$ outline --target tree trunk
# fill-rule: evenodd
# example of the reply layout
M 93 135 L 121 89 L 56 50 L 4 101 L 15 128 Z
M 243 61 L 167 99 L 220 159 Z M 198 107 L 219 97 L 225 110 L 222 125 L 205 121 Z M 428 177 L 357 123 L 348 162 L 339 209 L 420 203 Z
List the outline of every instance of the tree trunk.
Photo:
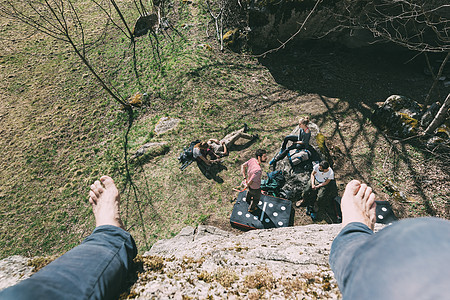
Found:
M 439 125 L 444 121 L 447 114 L 448 109 L 450 106 L 450 94 L 448 94 L 443 104 L 437 114 L 434 118 L 433 120 L 425 131 L 425 134 L 432 134 Z

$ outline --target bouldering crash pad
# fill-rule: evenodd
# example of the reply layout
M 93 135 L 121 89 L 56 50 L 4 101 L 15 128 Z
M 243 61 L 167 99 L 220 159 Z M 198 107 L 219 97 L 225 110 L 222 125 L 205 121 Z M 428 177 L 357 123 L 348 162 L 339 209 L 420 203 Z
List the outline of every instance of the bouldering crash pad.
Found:
M 385 224 L 390 224 L 393 222 L 398 220 L 398 219 L 395 215 L 388 201 L 377 201 L 376 199 L 376 223 Z M 341 211 L 340 209 L 341 197 L 336 197 L 335 200 L 338 204 L 336 208 L 337 208 L 337 212 L 340 219 L 341 217 Z
M 376 223 L 386 224 L 390 224 L 393 222 L 398 220 L 398 219 L 395 215 L 388 201 L 375 201 L 376 203 L 376 214 L 377 218 Z
M 257 210 L 252 213 L 248 212 L 249 205 L 246 200 L 247 191 L 243 191 L 239 193 L 230 218 L 230 222 L 233 227 L 244 230 L 276 228 L 283 227 L 287 227 L 291 225 L 291 220 L 292 202 L 287 200 L 263 194 L 257 206 Z

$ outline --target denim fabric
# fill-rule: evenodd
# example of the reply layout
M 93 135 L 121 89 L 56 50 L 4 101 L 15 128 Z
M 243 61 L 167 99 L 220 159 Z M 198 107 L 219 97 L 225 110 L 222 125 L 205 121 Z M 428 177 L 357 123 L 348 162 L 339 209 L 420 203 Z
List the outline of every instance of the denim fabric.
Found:
M 276 155 L 276 157 L 274 159 L 275 162 L 279 161 L 286 157 L 288 153 L 292 150 L 297 149 L 302 149 L 306 148 L 302 145 L 298 144 L 294 144 L 292 145 Z
M 416 218 L 403 220 L 395 223 L 374 234 L 367 226 L 361 223 L 351 223 L 345 226 L 333 242 L 329 260 L 344 299 L 450 299 L 450 221 L 434 218 Z
M 123 229 L 110 225 L 98 226 L 91 235 L 84 240 L 82 244 L 69 251 L 29 278 L 0 292 L 0 299 L 101 299 L 117 299 L 123 288 L 132 265 L 132 261 L 137 253 L 136 245 L 131 235 Z

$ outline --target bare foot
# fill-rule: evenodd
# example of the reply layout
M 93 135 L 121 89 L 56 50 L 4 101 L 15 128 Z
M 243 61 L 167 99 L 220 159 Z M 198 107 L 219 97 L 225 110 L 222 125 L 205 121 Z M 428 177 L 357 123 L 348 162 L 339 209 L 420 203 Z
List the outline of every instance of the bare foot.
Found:
M 96 227 L 103 225 L 111 225 L 119 227 L 124 229 L 124 227 L 120 217 L 120 207 L 119 209 L 120 199 L 119 194 L 117 189 L 111 177 L 105 176 L 101 176 L 100 181 L 96 181 L 91 185 L 89 195 L 90 196 L 89 201 L 92 205 L 93 211 L 96 221 Z
M 376 221 L 376 210 L 375 195 L 372 191 L 372 189 L 365 184 L 361 184 L 358 180 L 353 180 L 347 184 L 344 194 L 341 201 L 341 206 L 343 219 L 342 224 L 343 227 L 348 224 L 352 222 L 360 222 L 368 226 L 372 230 L 374 229 L 374 225 Z

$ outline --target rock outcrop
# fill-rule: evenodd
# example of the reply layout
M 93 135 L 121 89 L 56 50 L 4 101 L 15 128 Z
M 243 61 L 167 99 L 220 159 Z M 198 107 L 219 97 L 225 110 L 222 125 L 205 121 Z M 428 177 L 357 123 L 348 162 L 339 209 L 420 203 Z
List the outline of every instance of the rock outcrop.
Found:
M 155 127 L 155 133 L 159 135 L 171 130 L 172 130 L 177 127 L 177 126 L 180 122 L 180 120 L 176 118 L 162 117 L 158 122 Z
M 411 137 L 417 135 L 420 131 L 424 131 L 436 115 L 440 106 L 438 103 L 434 103 L 428 108 L 427 108 L 413 100 L 403 96 L 397 95 L 391 95 L 373 112 L 372 119 L 373 123 L 381 129 L 385 131 L 390 136 L 405 138 Z M 446 118 L 435 131 L 433 136 L 428 139 L 425 144 L 429 149 L 436 150 L 441 148 L 446 149 L 450 141 L 450 119 Z
M 308 183 L 312 169 L 312 163 L 318 163 L 322 159 L 320 156 L 320 150 L 316 138 L 320 131 L 318 126 L 314 123 L 309 123 L 308 127 L 310 128 L 311 134 L 310 145 L 314 153 L 311 157 L 309 162 L 305 163 L 301 163 L 295 166 L 292 166 L 289 161 L 287 156 L 283 159 L 277 162 L 276 167 L 277 170 L 282 170 L 284 176 L 286 180 L 283 190 L 287 191 L 286 196 L 287 199 L 293 201 L 298 201 L 301 197 L 303 191 Z M 289 135 L 298 135 L 300 129 L 298 125 Z M 274 155 L 274 156 L 278 154 L 278 150 Z
M 340 295 L 336 282 L 328 264 L 328 257 L 332 241 L 340 230 L 341 225 L 313 225 L 264 230 L 257 230 L 238 235 L 220 230 L 214 227 L 202 225 L 196 228 L 186 227 L 174 238 L 157 242 L 141 259 L 144 263 L 144 271 L 131 289 L 131 294 L 140 299 L 158 298 L 191 299 L 238 299 L 242 298 L 257 299 L 338 299 Z
M 32 259 L 17 255 L 13 255 L 15 256 L 8 257 L 0 261 L 0 290 L 13 285 L 20 281 L 25 279 L 31 276 L 34 267 L 29 266 L 29 261 Z
M 332 241 L 342 228 L 340 224 L 326 225 L 312 225 L 263 230 L 256 230 L 237 235 L 211 226 L 186 227 L 172 239 L 157 241 L 150 250 L 135 259 L 142 267 L 137 280 L 124 297 L 140 299 L 314 299 L 339 299 L 341 296 L 334 276 L 328 265 L 328 259 Z M 29 277 L 33 268 L 27 265 L 31 259 L 18 256 L 13 256 L 0 261 L 0 290 Z M 384 225 L 376 224 L 376 231 Z
M 146 144 L 145 144 L 138 149 L 130 158 L 133 161 L 139 158 L 140 161 L 146 161 L 151 158 L 154 157 L 166 154 L 168 151 L 169 153 L 170 148 L 167 142 L 151 142 Z
M 333 42 L 337 42 L 351 48 L 356 48 L 394 41 L 400 41 L 409 43 L 407 48 L 417 46 L 410 40 L 404 38 L 414 36 L 427 37 L 428 47 L 440 49 L 444 52 L 448 43 L 448 36 L 445 32 L 449 17 L 444 5 L 445 1 L 441 0 L 428 1 L 421 4 L 410 4 L 391 2 L 379 3 L 371 1 L 352 0 L 326 1 L 307 1 L 303 0 L 283 1 L 251 0 L 247 3 L 248 17 L 247 32 L 248 42 L 254 51 L 271 49 L 280 46 L 281 41 L 292 39 L 298 41 L 312 39 L 323 39 Z M 420 21 L 423 17 L 434 21 L 433 26 Z M 390 43 L 388 47 L 391 52 L 395 43 Z M 445 35 L 447 39 L 434 38 Z M 423 49 L 418 46 L 417 50 Z

